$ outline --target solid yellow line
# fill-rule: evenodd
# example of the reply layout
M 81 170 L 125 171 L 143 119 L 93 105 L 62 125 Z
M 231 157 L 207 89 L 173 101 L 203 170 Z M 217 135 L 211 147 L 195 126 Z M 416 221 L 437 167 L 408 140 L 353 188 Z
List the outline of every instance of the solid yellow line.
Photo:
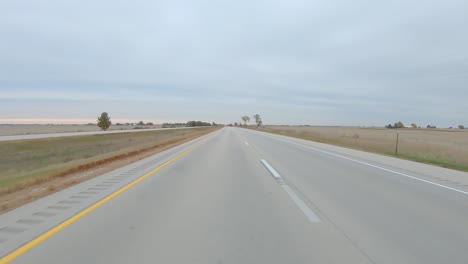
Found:
M 164 163 L 158 167 L 144 175 L 136 179 L 130 183 L 106 197 L 63 222 L 46 232 L 10 253 L 4 257 L 0 259 L 0 264 L 5 264 L 10 262 L 19 256 L 23 254 L 37 245 L 50 237 L 61 230 L 70 225 L 76 221 L 109 201 L 130 188 L 165 167 L 176 160 L 190 152 L 194 149 L 207 141 L 206 140 L 193 146 L 180 154 L 169 160 Z

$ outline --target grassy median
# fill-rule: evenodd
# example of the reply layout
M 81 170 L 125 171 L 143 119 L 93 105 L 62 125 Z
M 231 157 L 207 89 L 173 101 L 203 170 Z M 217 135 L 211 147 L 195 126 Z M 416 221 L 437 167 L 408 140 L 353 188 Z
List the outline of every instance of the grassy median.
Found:
M 0 194 L 6 194 L 38 184 L 49 181 L 55 178 L 66 177 L 70 174 L 92 169 L 97 166 L 101 166 L 136 155 L 143 156 L 147 153 L 154 154 L 154 150 L 160 150 L 180 144 L 218 129 L 215 127 L 211 128 L 179 129 L 130 133 L 95 135 L 41 139 L 0 142 Z

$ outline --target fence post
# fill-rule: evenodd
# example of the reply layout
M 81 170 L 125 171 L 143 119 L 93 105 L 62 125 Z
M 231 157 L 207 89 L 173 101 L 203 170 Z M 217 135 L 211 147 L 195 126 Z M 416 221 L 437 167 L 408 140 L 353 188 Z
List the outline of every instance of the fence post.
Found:
M 395 152 L 395 156 L 398 156 L 398 152 L 399 138 L 399 134 L 397 131 L 396 145 Z

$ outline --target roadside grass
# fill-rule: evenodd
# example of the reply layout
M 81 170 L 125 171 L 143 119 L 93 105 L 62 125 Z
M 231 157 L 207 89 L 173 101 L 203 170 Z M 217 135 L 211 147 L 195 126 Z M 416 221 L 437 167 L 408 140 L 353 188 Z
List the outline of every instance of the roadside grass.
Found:
M 422 163 L 430 164 L 451 169 L 468 172 L 468 133 L 462 132 L 458 132 L 461 136 L 454 140 L 453 135 L 457 132 L 449 131 L 421 130 L 413 130 L 399 131 L 400 135 L 400 141 L 398 155 L 395 152 L 395 136 L 398 131 L 389 131 L 380 129 L 371 129 L 332 127 L 310 127 L 280 126 L 268 127 L 263 128 L 247 127 L 251 129 L 281 135 L 349 148 L 354 149 L 401 158 Z
M 418 162 L 423 163 L 435 165 L 446 168 L 454 169 L 455 170 L 464 171 L 468 172 L 468 164 L 464 164 L 448 161 L 445 160 L 432 157 L 428 157 L 424 156 L 407 154 L 406 153 L 402 153 L 397 156 L 401 158 Z M 392 156 L 396 156 L 393 153 Z
M 164 145 L 181 143 L 216 130 L 218 128 L 199 128 L 195 129 L 181 129 L 115 134 L 94 135 L 27 140 L 0 142 L 0 194 L 10 193 L 23 188 L 46 182 L 57 177 L 65 177 L 69 174 L 91 169 L 116 160 L 146 152 Z

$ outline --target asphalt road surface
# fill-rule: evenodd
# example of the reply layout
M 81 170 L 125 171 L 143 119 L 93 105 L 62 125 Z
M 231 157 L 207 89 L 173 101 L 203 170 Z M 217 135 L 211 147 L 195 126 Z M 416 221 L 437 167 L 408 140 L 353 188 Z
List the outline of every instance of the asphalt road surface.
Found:
M 28 140 L 35 139 L 52 138 L 59 137 L 82 136 L 90 135 L 109 134 L 128 133 L 132 133 L 163 130 L 178 129 L 193 129 L 193 127 L 182 127 L 180 128 L 167 128 L 145 129 L 119 130 L 98 131 L 80 132 L 72 132 L 58 133 L 40 134 L 20 135 L 0 136 L 0 142 L 5 141 Z
M 0 262 L 26 263 L 234 263 L 433 263 L 468 263 L 468 174 L 367 153 L 238 128 L 225 128 L 176 148 L 42 199 L 0 216 L 0 253 L 4 256 Z

